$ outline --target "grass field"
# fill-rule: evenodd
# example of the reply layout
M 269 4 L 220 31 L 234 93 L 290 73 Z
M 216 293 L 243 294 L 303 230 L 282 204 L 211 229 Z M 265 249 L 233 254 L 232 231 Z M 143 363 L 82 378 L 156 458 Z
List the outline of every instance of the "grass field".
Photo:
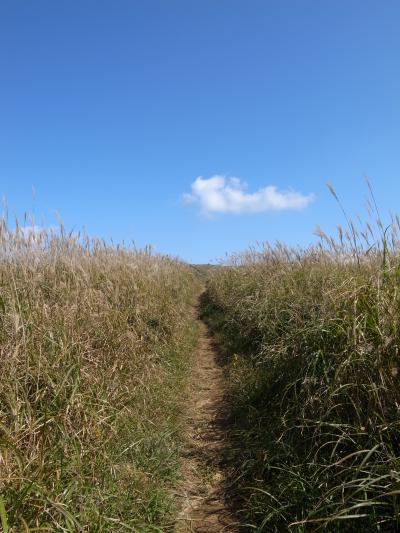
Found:
M 0 230 L 0 525 L 3 532 L 173 532 L 179 515 L 179 489 L 182 485 L 184 435 L 188 422 L 196 441 L 207 443 L 221 403 L 225 425 L 215 450 L 207 456 L 219 473 L 218 495 L 207 489 L 223 508 L 225 517 L 239 521 L 239 531 L 278 532 L 284 531 L 375 532 L 400 531 L 400 354 L 400 298 L 399 219 L 394 217 L 387 228 L 380 222 L 357 229 L 350 219 L 334 239 L 319 231 L 321 244 L 304 250 L 267 245 L 238 254 L 221 266 L 189 265 L 144 249 L 134 251 L 73 234 L 8 228 L 3 222 Z M 201 297 L 201 314 L 214 333 L 214 342 L 204 327 L 201 338 L 208 354 L 203 373 L 193 372 L 199 330 L 194 305 L 205 281 L 208 289 Z M 202 434 L 186 412 L 187 404 L 202 406 L 205 423 Z M 197 388 L 204 395 L 187 402 L 189 376 L 198 376 Z M 211 390 L 205 376 L 220 375 L 213 391 L 214 405 L 204 400 Z M 203 500 L 200 489 L 191 499 Z M 211 351 L 219 344 L 220 356 Z M 197 508 L 197 518 L 207 519 Z
M 387 229 L 378 221 L 374 231 L 369 225 L 357 230 L 352 222 L 333 239 L 320 232 L 321 244 L 308 250 L 289 249 L 280 245 L 248 251 L 231 258 L 230 262 L 213 273 L 203 308 L 204 317 L 212 326 L 228 363 L 229 381 L 229 398 L 233 423 L 231 456 L 236 472 L 232 477 L 231 495 L 245 530 L 264 532 L 296 531 L 367 532 L 399 530 L 400 460 L 400 382 L 399 328 L 400 294 L 400 266 L 397 235 L 400 221 L 395 218 Z
M 4 223 L 0 229 L 1 252 L 0 269 L 0 473 L 0 523 L 4 532 L 42 531 L 139 532 L 167 531 L 174 517 L 174 501 L 170 491 L 178 476 L 182 418 L 182 396 L 196 338 L 195 324 L 190 311 L 198 285 L 190 269 L 180 262 L 145 251 L 129 251 L 83 237 L 17 229 L 10 231 Z

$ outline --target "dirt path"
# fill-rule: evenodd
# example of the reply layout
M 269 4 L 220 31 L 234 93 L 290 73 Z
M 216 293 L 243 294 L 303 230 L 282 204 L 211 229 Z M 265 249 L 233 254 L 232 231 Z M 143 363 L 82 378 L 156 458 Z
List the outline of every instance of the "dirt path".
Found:
M 225 477 L 222 465 L 223 452 L 226 448 L 226 418 L 224 414 L 223 402 L 225 387 L 223 371 L 218 362 L 218 355 L 214 347 L 207 326 L 199 319 L 200 337 L 195 365 L 190 389 L 188 430 L 182 468 L 183 482 L 178 496 L 181 500 L 181 511 L 178 517 L 175 533 L 218 533 L 223 532 L 232 533 L 236 531 L 235 523 L 224 502 L 225 482 Z

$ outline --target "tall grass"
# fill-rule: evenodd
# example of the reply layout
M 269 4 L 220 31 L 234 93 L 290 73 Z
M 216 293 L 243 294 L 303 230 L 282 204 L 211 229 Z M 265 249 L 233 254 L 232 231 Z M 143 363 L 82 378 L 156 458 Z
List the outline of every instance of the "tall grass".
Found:
M 11 231 L 3 221 L 0 228 L 0 520 L 4 531 L 110 532 L 135 531 L 141 532 L 167 531 L 173 519 L 173 504 L 170 492 L 177 474 L 180 440 L 180 403 L 195 333 L 189 306 L 197 287 L 190 269 L 178 261 L 152 254 L 149 250 L 131 251 L 80 236 L 66 235 L 63 229 L 56 233 L 16 228 Z
M 294 531 L 367 532 L 400 530 L 400 381 L 400 260 L 398 242 L 399 219 L 394 217 L 387 229 L 379 219 L 359 228 L 347 217 L 347 228 L 339 228 L 337 237 L 331 239 L 320 230 L 321 244 L 304 250 L 291 249 L 281 245 L 250 250 L 231 258 L 230 263 L 214 271 L 203 311 L 219 337 L 229 361 L 229 395 L 232 406 L 232 458 L 237 470 L 232 482 L 232 490 L 246 530 L 264 532 Z M 376 209 L 372 198 L 371 205 L 375 217 Z

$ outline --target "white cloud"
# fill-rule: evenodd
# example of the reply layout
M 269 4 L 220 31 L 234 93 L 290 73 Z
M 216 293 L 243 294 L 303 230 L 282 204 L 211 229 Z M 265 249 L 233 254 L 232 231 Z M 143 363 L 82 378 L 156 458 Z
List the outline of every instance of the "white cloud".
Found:
M 39 235 L 46 232 L 47 231 L 43 228 L 35 225 L 31 225 L 27 226 L 20 226 L 19 229 L 20 232 L 24 237 L 29 238 L 30 236 Z
M 284 191 L 280 191 L 274 186 L 268 186 L 261 188 L 255 192 L 251 193 L 246 192 L 247 185 L 238 178 L 226 178 L 220 175 L 216 175 L 209 178 L 198 177 L 191 185 L 191 192 L 183 196 L 185 202 L 198 204 L 203 214 L 222 213 L 232 213 L 236 214 L 245 213 L 256 213 L 274 210 L 298 210 L 304 208 L 312 202 L 314 198 L 313 194 L 305 195 L 292 190 Z
M 15 229 L 14 232 L 24 239 L 29 240 L 35 240 L 41 237 L 50 236 L 56 235 L 59 229 L 53 225 L 45 227 L 41 227 L 34 224 L 23 226 L 18 226 L 18 229 Z

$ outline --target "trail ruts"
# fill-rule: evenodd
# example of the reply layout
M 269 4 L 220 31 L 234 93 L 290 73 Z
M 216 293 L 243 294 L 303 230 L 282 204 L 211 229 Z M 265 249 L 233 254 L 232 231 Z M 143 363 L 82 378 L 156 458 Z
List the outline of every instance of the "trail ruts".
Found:
M 230 513 L 226 504 L 226 471 L 223 465 L 223 459 L 227 445 L 227 436 L 226 432 L 227 416 L 224 408 L 225 382 L 222 368 L 218 362 L 218 355 L 207 327 L 203 322 L 199 320 L 200 336 L 188 399 L 188 417 L 186 442 L 182 467 L 182 475 L 183 479 L 178 496 L 180 500 L 181 510 L 174 531 L 178 533 L 218 533 L 223 532 L 232 533 L 237 531 L 234 518 Z

